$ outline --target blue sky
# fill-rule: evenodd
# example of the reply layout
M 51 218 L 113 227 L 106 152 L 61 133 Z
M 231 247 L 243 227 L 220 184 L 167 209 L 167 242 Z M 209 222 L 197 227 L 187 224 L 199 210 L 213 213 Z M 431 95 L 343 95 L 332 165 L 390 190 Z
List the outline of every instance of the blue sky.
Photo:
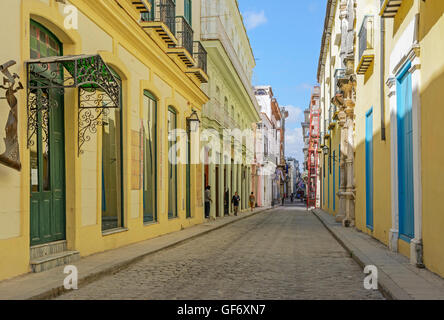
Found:
M 302 164 L 303 158 L 302 148 L 303 148 L 301 125 L 300 124 L 303 120 L 303 110 L 308 107 L 312 85 L 316 84 L 317 69 L 327 0 L 242 0 L 238 0 L 256 60 L 257 65 L 254 72 L 253 85 L 271 85 L 281 107 L 287 105 L 290 113 L 287 124 L 286 137 L 287 142 L 286 155 L 296 157 Z

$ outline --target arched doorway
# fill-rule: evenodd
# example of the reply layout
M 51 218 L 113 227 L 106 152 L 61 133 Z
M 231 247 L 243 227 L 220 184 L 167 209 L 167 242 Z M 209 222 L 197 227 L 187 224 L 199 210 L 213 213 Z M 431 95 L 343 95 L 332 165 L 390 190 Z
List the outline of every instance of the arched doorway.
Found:
M 61 90 L 47 89 L 43 88 L 33 90 L 28 94 L 44 99 L 33 99 L 38 102 L 33 107 L 37 109 L 36 116 L 35 134 L 30 142 L 30 182 L 31 187 L 30 206 L 30 238 L 31 246 L 52 242 L 65 239 L 66 224 L 65 209 L 65 173 L 64 130 L 64 96 Z M 56 36 L 43 26 L 31 20 L 30 25 L 30 54 L 32 59 L 63 55 L 63 46 Z M 47 78 L 54 82 L 63 82 L 63 72 L 55 72 L 50 67 L 47 71 Z M 46 74 L 40 70 L 39 79 Z M 30 81 L 40 81 L 33 78 L 31 73 Z M 52 76 L 58 74 L 57 79 Z

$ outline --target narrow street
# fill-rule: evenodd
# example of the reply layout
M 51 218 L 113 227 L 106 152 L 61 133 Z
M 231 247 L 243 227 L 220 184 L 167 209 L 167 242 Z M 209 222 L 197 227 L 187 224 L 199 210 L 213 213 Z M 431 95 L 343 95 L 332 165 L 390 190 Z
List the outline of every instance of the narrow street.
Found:
M 294 204 L 261 213 L 172 248 L 150 256 L 122 271 L 106 277 L 57 298 L 60 299 L 192 299 L 368 299 L 384 299 L 380 292 L 366 290 L 363 286 L 364 274 L 360 268 L 330 234 L 313 214 L 306 211 L 304 206 Z

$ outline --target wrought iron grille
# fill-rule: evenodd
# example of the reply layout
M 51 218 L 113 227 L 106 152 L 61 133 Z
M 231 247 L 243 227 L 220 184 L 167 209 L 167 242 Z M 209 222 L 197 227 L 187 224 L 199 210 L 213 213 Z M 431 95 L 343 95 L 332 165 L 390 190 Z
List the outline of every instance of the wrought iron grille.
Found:
M 152 7 L 151 12 L 143 14 L 141 17 L 142 21 L 150 21 L 161 22 L 165 24 L 170 30 L 175 35 L 175 27 L 176 7 L 176 3 L 172 0 L 151 0 Z
M 180 16 L 176 17 L 176 37 L 178 41 L 178 47 L 185 48 L 191 55 L 193 52 L 193 35 L 194 33 L 192 28 L 183 16 Z
M 107 113 L 109 108 L 121 108 L 121 80 L 115 77 L 99 55 L 80 55 L 78 56 L 61 56 L 30 60 L 26 63 L 27 73 L 27 117 L 28 125 L 27 132 L 28 148 L 33 145 L 33 137 L 37 131 L 39 113 L 43 111 L 51 112 L 51 109 L 61 107 L 54 98 L 55 94 L 63 95 L 66 88 L 78 88 L 78 155 L 82 153 L 82 145 L 91 139 L 89 135 L 97 132 L 97 126 L 102 125 L 102 119 Z
M 371 31 L 373 18 L 372 16 L 365 16 L 359 33 L 359 61 L 360 61 L 366 49 L 370 49 L 371 47 L 370 41 L 373 39 L 371 39 L 371 35 L 372 29 Z
M 335 82 L 334 81 L 335 89 L 335 94 L 337 94 L 341 92 L 339 80 L 342 79 L 346 78 L 346 70 L 344 69 L 336 69 L 335 72 L 334 76 Z
M 193 48 L 193 56 L 196 61 L 196 67 L 200 68 L 201 69 L 206 73 L 207 73 L 207 53 L 200 41 L 194 41 Z

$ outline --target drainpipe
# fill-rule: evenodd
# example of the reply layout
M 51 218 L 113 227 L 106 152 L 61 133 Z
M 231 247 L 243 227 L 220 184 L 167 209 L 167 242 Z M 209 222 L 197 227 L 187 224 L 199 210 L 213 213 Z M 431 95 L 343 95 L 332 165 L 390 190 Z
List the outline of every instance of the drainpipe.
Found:
M 385 100 L 384 87 L 385 83 L 384 79 L 385 61 L 385 20 L 381 15 L 380 20 L 380 34 L 381 32 L 380 41 L 380 55 L 381 59 L 380 66 L 380 93 L 381 121 L 381 140 L 386 142 L 386 138 L 385 115 Z

